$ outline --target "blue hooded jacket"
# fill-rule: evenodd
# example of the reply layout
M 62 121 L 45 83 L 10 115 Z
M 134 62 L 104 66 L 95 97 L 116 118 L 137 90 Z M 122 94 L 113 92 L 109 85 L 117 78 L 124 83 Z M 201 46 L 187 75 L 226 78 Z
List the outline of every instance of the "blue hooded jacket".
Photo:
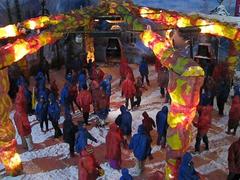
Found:
M 80 89 L 83 89 L 83 86 L 87 85 L 86 75 L 84 73 L 80 73 L 80 74 L 78 78 L 78 84 Z
M 179 171 L 179 175 L 178 180 L 198 180 L 200 179 L 197 174 L 197 173 L 194 168 L 192 162 L 192 155 L 188 152 L 186 153 L 185 153 L 182 159 L 182 161 L 180 165 Z
M 234 96 L 240 96 L 240 85 L 235 85 L 234 88 Z
M 37 88 L 40 86 L 44 87 L 43 86 L 45 87 L 46 81 L 46 79 L 44 75 L 40 70 L 37 75 L 35 77 Z
M 124 167 L 121 171 L 122 173 L 122 177 L 121 175 L 120 180 L 133 180 L 132 176 L 129 174 L 129 170 L 125 168 Z
M 119 126 L 124 136 L 125 135 L 131 135 L 132 129 L 132 116 L 130 112 L 128 112 L 126 107 L 125 106 L 121 106 L 120 109 L 121 113 L 118 118 L 119 118 L 119 122 L 116 123 L 119 125 Z
M 77 153 L 78 151 L 78 153 L 82 151 L 87 145 L 87 141 L 88 139 L 93 141 L 96 142 L 98 141 L 88 132 L 86 128 L 82 127 L 80 127 L 78 132 L 75 144 L 75 149 Z
M 69 104 L 69 84 L 67 83 L 66 82 L 62 90 L 61 91 L 60 98 L 60 102 L 62 105 L 66 105 Z
M 110 75 L 106 76 L 106 77 L 100 84 L 100 85 L 103 89 L 107 96 L 111 96 L 111 83 L 112 77 L 113 76 Z
M 157 132 L 161 135 L 166 135 L 168 126 L 167 120 L 168 114 L 168 107 L 166 106 L 164 106 L 161 111 L 158 112 L 156 116 L 156 118 Z
M 129 149 L 132 149 L 135 157 L 139 160 L 142 161 L 146 159 L 149 155 L 151 155 L 150 137 L 149 136 L 145 134 L 145 130 L 143 125 L 140 125 L 138 128 L 138 133 L 133 136 L 131 140 L 129 145 Z
M 47 119 L 48 105 L 45 99 L 43 100 L 45 101 L 39 101 L 37 104 L 35 112 L 36 110 L 36 114 L 37 120 L 41 121 L 40 122 L 46 119 Z M 40 98 L 44 98 L 43 96 Z
M 57 102 L 55 97 L 53 93 L 52 92 L 49 96 L 49 101 L 48 110 L 48 114 L 51 120 L 58 121 L 60 118 L 60 112 L 61 112 L 58 102 Z
M 148 75 L 149 74 L 148 65 L 145 59 L 143 59 L 140 64 L 139 67 L 139 71 L 141 75 Z

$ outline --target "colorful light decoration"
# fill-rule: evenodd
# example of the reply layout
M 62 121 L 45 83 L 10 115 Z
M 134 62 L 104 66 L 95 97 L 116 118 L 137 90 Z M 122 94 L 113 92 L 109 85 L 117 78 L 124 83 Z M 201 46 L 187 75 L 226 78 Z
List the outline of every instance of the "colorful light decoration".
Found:
M 216 20 L 204 18 L 199 15 L 195 14 L 196 15 L 187 15 L 179 13 L 174 11 L 160 10 L 151 9 L 146 7 L 142 7 L 138 10 L 141 16 L 142 17 L 150 19 L 155 22 L 162 25 L 182 28 L 185 27 L 193 26 L 197 26 L 201 29 L 201 33 L 214 35 L 217 36 L 225 37 L 232 40 L 240 40 L 239 36 L 238 35 L 240 31 L 235 25 L 220 22 Z
M 57 40 L 63 37 L 64 33 L 70 31 L 74 30 L 79 27 L 84 27 L 89 26 L 91 18 L 96 14 L 107 15 L 109 11 L 123 15 L 125 21 L 132 25 L 133 29 L 142 30 L 145 28 L 145 24 L 133 17 L 142 17 L 150 19 L 163 27 L 172 28 L 180 27 L 197 26 L 201 27 L 201 32 L 213 35 L 226 37 L 233 40 L 236 50 L 240 51 L 240 33 L 239 29 L 231 25 L 208 19 L 203 18 L 197 15 L 193 15 L 189 16 L 175 12 L 145 8 L 135 6 L 131 3 L 114 4 L 111 6 L 111 1 L 107 1 L 97 8 L 88 8 L 71 12 L 67 15 L 63 15 L 50 17 L 39 17 L 28 20 L 20 24 L 23 28 L 34 30 L 45 27 L 49 25 L 54 25 L 51 29 L 45 30 L 41 33 L 30 38 L 16 40 L 14 43 L 4 46 L 0 48 L 0 78 L 1 76 L 0 89 L 1 94 L 0 101 L 0 158 L 5 167 L 8 174 L 12 175 L 16 175 L 21 171 L 22 167 L 21 161 L 19 156 L 16 152 L 15 130 L 9 118 L 9 113 L 11 109 L 11 101 L 7 94 L 9 85 L 7 70 L 2 68 L 7 67 L 13 63 L 22 59 L 25 55 L 37 52 L 40 48 Z M 149 29 L 141 35 L 142 42 L 148 47 L 151 48 L 162 64 L 170 70 L 170 80 L 168 88 L 172 101 L 168 119 L 170 127 L 168 134 L 167 140 L 169 147 L 167 151 L 167 162 L 165 179 L 172 179 L 177 177 L 177 170 L 178 160 L 188 148 L 191 141 L 191 124 L 196 112 L 196 107 L 199 101 L 199 91 L 203 81 L 204 71 L 194 61 L 182 57 L 173 49 L 169 40 L 155 33 Z M 0 39 L 18 36 L 22 33 L 15 24 L 0 28 Z M 87 37 L 87 45 L 88 59 L 94 59 L 93 39 Z M 233 58 L 229 60 L 233 65 L 236 61 L 236 54 Z
M 168 86 L 168 91 L 170 95 L 172 100 L 170 110 L 168 117 L 168 122 L 169 126 L 167 138 L 168 149 L 167 150 L 167 163 L 165 171 L 165 179 L 176 179 L 178 172 L 179 160 L 182 156 L 188 149 L 190 145 L 192 139 L 191 130 L 191 124 L 195 116 L 196 112 L 196 108 L 199 102 L 200 89 L 203 83 L 204 79 L 204 72 L 202 68 L 192 60 L 188 58 L 183 57 L 177 52 L 172 49 L 168 39 L 164 38 L 148 29 L 148 30 L 141 34 L 141 39 L 146 46 L 152 49 L 154 53 L 163 66 L 168 67 L 170 74 L 170 80 Z
M 5 167 L 7 175 L 8 174 L 14 176 L 20 174 L 18 173 L 22 171 L 22 166 L 20 158 L 16 151 L 16 145 L 15 134 L 15 130 L 11 120 L 9 118 L 9 114 L 11 110 L 11 106 L 12 106 L 10 97 L 8 95 L 9 86 L 8 73 L 8 69 L 4 69 L 0 71 L 0 79 L 1 77 L 0 85 L 0 94 L 1 92 L 0 100 L 0 148 L 1 146 L 0 153 L 0 160 L 3 164 Z

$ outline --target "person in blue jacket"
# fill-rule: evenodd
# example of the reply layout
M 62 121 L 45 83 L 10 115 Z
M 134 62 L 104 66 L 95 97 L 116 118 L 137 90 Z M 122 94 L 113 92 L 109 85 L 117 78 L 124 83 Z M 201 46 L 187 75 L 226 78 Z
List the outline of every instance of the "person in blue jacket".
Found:
M 87 81 L 86 72 L 84 69 L 83 71 L 81 71 L 78 77 L 78 84 L 79 90 L 82 90 L 85 85 L 87 85 Z
M 107 75 L 104 80 L 100 83 L 100 85 L 103 89 L 107 97 L 107 102 L 108 100 L 107 106 L 109 110 L 110 104 L 111 90 L 111 85 L 112 75 Z
M 240 96 L 240 85 L 238 84 L 239 85 L 235 85 L 234 88 L 234 96 Z
M 124 167 L 121 171 L 122 173 L 122 177 L 121 175 L 120 180 L 133 180 L 133 177 L 129 174 L 129 170 L 125 168 Z
M 123 104 L 120 108 L 121 114 L 116 118 L 115 123 L 119 126 L 122 133 L 124 137 L 125 143 L 126 145 L 128 137 L 131 136 L 132 130 L 132 116 L 131 114 Z
M 39 86 L 44 86 L 45 88 L 46 80 L 46 79 L 43 73 L 44 72 L 39 71 L 35 77 L 36 85 L 37 90 Z
M 40 99 L 37 104 L 36 109 L 36 117 L 37 119 L 40 123 L 40 127 L 42 132 L 44 132 L 43 127 L 43 123 L 45 123 L 46 129 L 47 132 L 48 130 L 48 120 L 47 115 L 48 109 L 48 105 L 47 100 L 43 97 L 45 96 L 40 96 Z
M 58 138 L 58 137 L 62 136 L 62 133 L 60 128 L 59 127 L 58 120 L 59 122 L 60 116 L 60 111 L 61 113 L 60 107 L 53 93 L 50 93 L 49 97 L 48 114 L 49 120 L 50 120 L 55 131 L 54 136 L 54 138 Z
M 69 83 L 65 83 L 65 84 L 62 90 L 61 89 L 60 98 L 60 104 L 63 106 L 65 115 L 68 114 L 70 114 L 70 106 L 69 91 L 70 85 Z
M 166 138 L 168 125 L 167 121 L 168 113 L 168 107 L 166 106 L 164 106 L 161 111 L 158 112 L 156 116 L 156 122 L 158 135 L 157 144 L 158 145 L 162 144 L 161 145 L 162 148 L 165 148 L 166 142 Z
M 145 59 L 143 58 L 139 66 L 139 70 L 142 80 L 142 84 L 144 84 L 144 78 L 146 78 L 146 83 L 147 81 L 148 86 L 150 86 L 150 82 L 148 78 L 149 72 L 148 65 Z
M 45 100 L 49 99 L 48 98 L 49 93 L 49 89 L 48 89 L 44 86 L 43 85 L 39 85 L 39 86 L 36 93 L 36 97 L 39 102 L 40 97 L 43 96 L 44 96 Z
M 75 151 L 79 153 L 83 150 L 84 150 L 87 145 L 87 143 L 88 139 L 94 141 L 96 144 L 97 142 L 97 141 L 87 130 L 84 126 L 84 124 L 80 124 L 79 128 L 78 129 L 77 137 L 75 143 Z
M 198 174 L 194 168 L 194 165 L 192 161 L 192 155 L 188 152 L 186 153 L 185 153 L 183 157 L 180 165 L 179 172 L 178 180 L 198 180 L 200 179 L 198 175 Z
M 147 157 L 148 157 L 151 159 L 152 159 L 151 152 L 151 148 L 150 144 L 151 142 L 150 138 L 145 132 L 144 126 L 141 124 L 138 128 L 138 132 L 132 137 L 129 145 L 129 149 L 133 150 L 133 154 L 134 154 L 136 160 L 136 164 L 135 169 L 136 167 L 136 174 L 134 175 L 138 176 L 141 174 L 144 168 L 144 163 Z

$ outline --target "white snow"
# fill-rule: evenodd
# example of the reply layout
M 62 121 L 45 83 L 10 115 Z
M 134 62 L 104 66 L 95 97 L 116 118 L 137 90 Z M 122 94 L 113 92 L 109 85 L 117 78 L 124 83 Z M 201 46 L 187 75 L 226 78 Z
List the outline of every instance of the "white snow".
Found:
M 57 180 L 55 179 L 64 180 L 76 180 L 78 176 L 78 170 L 77 166 L 70 166 L 64 169 L 58 169 L 46 172 L 43 172 L 35 174 L 23 175 L 15 177 L 4 177 L 3 180 L 10 180 L 8 179 L 14 180 L 18 180 L 22 179 L 27 180 Z

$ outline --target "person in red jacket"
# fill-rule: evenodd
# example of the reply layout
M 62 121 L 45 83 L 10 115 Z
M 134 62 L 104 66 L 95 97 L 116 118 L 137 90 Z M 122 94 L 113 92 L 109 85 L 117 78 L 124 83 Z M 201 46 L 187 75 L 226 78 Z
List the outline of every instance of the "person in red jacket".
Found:
M 100 101 L 99 98 L 100 100 L 100 88 L 99 84 L 96 80 L 92 80 L 94 81 L 91 81 L 90 85 L 90 89 L 89 89 L 91 93 L 93 102 L 93 107 L 94 113 L 97 113 L 99 109 L 99 105 Z
M 201 138 L 205 144 L 205 150 L 209 150 L 209 146 L 207 134 L 211 125 L 212 115 L 212 113 L 213 107 L 209 105 L 207 106 L 203 106 L 199 108 L 200 115 L 197 123 L 193 123 L 195 127 L 197 127 L 198 130 L 196 138 L 195 151 L 197 153 L 201 152 L 200 151 Z
M 96 180 L 98 177 L 103 175 L 104 173 L 104 172 L 96 161 L 95 156 L 94 158 L 93 151 L 94 151 L 92 146 L 90 145 L 89 145 L 85 148 L 86 149 L 81 151 L 79 158 L 78 167 L 79 165 L 78 178 L 80 180 Z
M 111 168 L 116 169 L 121 169 L 121 144 L 124 143 L 124 139 L 120 129 L 115 123 L 114 123 L 110 125 L 110 129 L 106 137 L 106 157 L 109 163 Z
M 92 97 L 91 93 L 87 90 L 87 85 L 84 85 L 83 88 L 84 89 L 80 91 L 77 97 L 77 101 L 78 105 L 82 108 L 84 123 L 87 125 L 89 125 L 88 121 L 90 109 L 90 105 L 92 104 Z
M 134 83 L 131 79 L 131 77 L 129 73 L 127 77 L 123 82 L 122 85 L 122 93 L 126 100 L 125 104 L 127 109 L 128 109 L 129 101 L 130 99 L 131 105 L 131 109 L 133 109 L 134 105 L 134 98 L 136 91 L 136 89 Z
M 20 86 L 16 97 L 15 103 L 16 107 L 16 111 L 14 115 L 14 120 L 18 133 L 21 138 L 23 147 L 29 151 L 30 151 L 33 149 L 31 132 L 31 128 L 26 109 L 26 101 L 24 93 L 24 87 L 22 86 Z
M 103 81 L 105 74 L 102 70 L 101 68 L 97 67 L 97 79 L 98 83 L 101 83 Z
M 230 147 L 228 151 L 228 164 L 229 174 L 227 180 L 239 180 L 240 178 L 240 139 L 239 137 L 238 141 L 234 142 Z
M 154 127 L 155 129 L 156 125 L 154 121 L 151 117 L 150 118 L 148 114 L 145 110 L 142 115 L 144 119 L 143 118 L 142 123 L 145 129 L 146 134 L 150 136 L 148 137 L 151 137 L 150 133 L 153 129 Z
M 53 92 L 55 96 L 56 99 L 58 99 L 59 95 L 59 89 L 56 83 L 56 81 L 57 80 L 53 79 L 50 84 L 50 88 L 51 92 Z
M 240 98 L 239 96 L 235 96 L 233 99 L 231 107 L 229 114 L 228 129 L 227 134 L 230 134 L 232 129 L 233 129 L 233 133 L 231 134 L 235 135 L 238 127 L 239 126 L 240 116 Z
M 127 58 L 122 58 L 120 62 L 119 70 L 120 78 L 119 87 L 121 85 L 124 80 L 125 80 L 127 75 L 126 72 L 126 71 L 128 67 L 128 63 L 126 59 Z

